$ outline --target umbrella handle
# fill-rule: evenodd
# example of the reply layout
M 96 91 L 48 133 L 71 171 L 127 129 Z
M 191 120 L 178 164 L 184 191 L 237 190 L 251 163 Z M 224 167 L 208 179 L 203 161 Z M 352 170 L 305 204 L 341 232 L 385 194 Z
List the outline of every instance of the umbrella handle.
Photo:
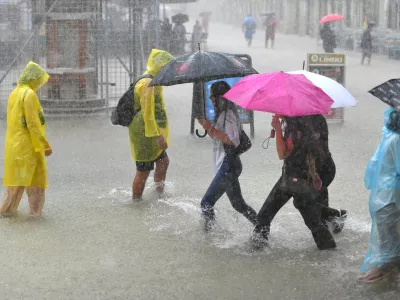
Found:
M 206 137 L 208 132 L 207 131 L 206 129 L 205 132 L 203 135 L 200 134 L 198 129 L 196 129 L 196 134 L 199 138 L 203 138 Z

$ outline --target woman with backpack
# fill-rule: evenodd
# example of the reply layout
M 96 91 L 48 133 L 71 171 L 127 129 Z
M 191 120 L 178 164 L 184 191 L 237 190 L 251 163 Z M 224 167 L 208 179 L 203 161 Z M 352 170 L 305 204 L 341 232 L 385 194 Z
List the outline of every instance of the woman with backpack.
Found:
M 329 130 L 327 122 L 323 115 L 312 115 L 303 117 L 303 118 L 308 124 L 309 131 L 312 136 L 315 146 L 315 156 L 317 172 L 322 182 L 322 187 L 319 193 L 319 198 L 316 203 L 321 204 L 321 217 L 324 222 L 331 225 L 334 234 L 340 233 L 344 227 L 344 223 L 347 217 L 347 211 L 342 209 L 339 210 L 329 207 L 329 197 L 328 188 L 335 178 L 336 172 L 336 166 L 329 148 Z
M 298 209 L 302 216 L 306 225 L 310 230 L 317 246 L 319 250 L 335 249 L 336 244 L 331 234 L 321 218 L 321 206 L 317 202 L 323 183 L 317 172 L 316 157 L 316 150 L 317 146 L 312 136 L 313 132 L 307 123 L 305 118 L 299 117 L 281 117 L 275 115 L 272 122 L 272 126 L 276 132 L 276 146 L 279 159 L 284 160 L 284 164 L 282 170 L 282 174 L 273 188 L 266 200 L 258 215 L 258 225 L 255 227 L 253 240 L 256 246 L 260 246 L 264 244 L 268 241 L 270 231 L 271 223 L 278 211 L 292 198 L 294 206 Z M 281 123 L 279 118 L 282 118 L 285 126 L 283 131 Z
M 257 215 L 254 209 L 247 205 L 242 195 L 239 180 L 242 170 L 242 164 L 236 149 L 242 145 L 242 141 L 245 134 L 242 127 L 235 104 L 223 98 L 223 95 L 230 90 L 229 84 L 224 81 L 219 81 L 212 84 L 210 97 L 216 112 L 214 123 L 209 120 L 200 119 L 199 122 L 208 133 L 213 140 L 214 144 L 214 154 L 215 176 L 201 202 L 202 213 L 205 219 L 205 226 L 206 230 L 210 229 L 215 218 L 213 207 L 225 192 L 226 193 L 234 209 L 245 216 L 253 225 L 257 225 Z

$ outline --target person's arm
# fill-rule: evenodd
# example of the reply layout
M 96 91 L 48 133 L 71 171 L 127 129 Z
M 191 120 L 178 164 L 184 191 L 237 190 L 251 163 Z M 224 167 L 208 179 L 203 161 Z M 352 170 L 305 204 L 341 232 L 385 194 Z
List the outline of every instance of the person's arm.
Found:
M 214 139 L 218 139 L 225 144 L 230 145 L 234 145 L 227 134 L 221 131 L 216 129 L 212 124 L 210 120 L 200 119 L 199 122 L 202 126 L 204 130 L 206 130 L 209 136 Z
M 307 155 L 307 162 L 309 169 L 309 173 L 313 182 L 314 187 L 318 190 L 321 190 L 322 186 L 322 182 L 318 173 L 317 172 L 315 161 L 315 157 L 313 156 L 311 152 L 310 151 Z
M 291 137 L 290 137 L 285 141 L 284 137 L 283 136 L 283 132 L 281 128 L 278 128 L 276 131 L 276 143 L 277 153 L 280 160 L 282 160 L 289 156 L 292 153 L 293 149 L 293 141 Z
M 276 141 L 276 147 L 278 156 L 280 160 L 282 160 L 291 154 L 293 150 L 293 142 L 291 137 L 290 137 L 285 141 L 283 134 L 283 132 L 280 121 L 279 117 L 275 115 L 274 114 L 271 125 L 275 131 L 276 133 L 276 137 L 275 135 Z
M 228 134 L 225 133 L 221 131 L 216 129 L 213 127 L 212 126 L 210 130 L 208 133 L 210 137 L 214 139 L 214 138 L 218 139 L 222 142 L 227 145 L 234 145 L 230 138 L 229 138 Z
M 51 147 L 45 136 L 42 132 L 41 127 L 42 125 L 39 117 L 38 110 L 38 99 L 36 93 L 30 90 L 26 94 L 23 101 L 24 111 L 27 127 L 31 137 L 32 142 L 35 152 L 46 152 L 51 151 Z

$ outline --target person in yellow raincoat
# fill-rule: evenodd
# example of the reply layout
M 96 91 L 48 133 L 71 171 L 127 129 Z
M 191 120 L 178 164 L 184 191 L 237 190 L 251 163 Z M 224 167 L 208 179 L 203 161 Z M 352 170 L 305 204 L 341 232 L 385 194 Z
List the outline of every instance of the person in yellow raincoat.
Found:
M 8 215 L 16 211 L 18 207 L 24 192 L 26 190 L 28 196 L 31 216 L 40 216 L 45 202 L 45 189 L 48 185 L 47 180 L 47 169 L 45 157 L 52 155 L 52 149 L 46 138 L 44 113 L 36 93 L 37 90 L 48 81 L 49 75 L 37 64 L 33 62 L 29 62 L 23 71 L 18 81 L 18 85 L 9 96 L 7 110 L 7 128 L 5 144 L 4 177 L 4 185 L 6 188 L 3 202 L 0 207 L 0 215 Z
M 163 90 L 161 86 L 149 87 L 152 78 L 143 78 L 136 83 L 134 90 L 134 108 L 137 113 L 133 119 L 129 127 L 129 132 L 132 157 L 136 164 L 137 169 L 132 188 L 132 196 L 134 200 L 139 200 L 142 196 L 146 182 L 151 171 L 155 168 L 154 179 L 157 191 L 162 194 L 164 190 L 164 183 L 169 163 L 169 159 L 166 150 L 169 144 L 169 128 L 165 104 L 163 96 Z M 146 70 L 144 74 L 155 76 L 173 57 L 170 53 L 161 50 L 153 49 L 149 57 Z

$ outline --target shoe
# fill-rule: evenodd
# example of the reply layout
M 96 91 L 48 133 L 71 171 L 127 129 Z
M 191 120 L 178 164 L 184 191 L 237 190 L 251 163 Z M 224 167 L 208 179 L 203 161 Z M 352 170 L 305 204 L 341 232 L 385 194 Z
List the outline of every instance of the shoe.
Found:
M 345 221 L 347 218 L 347 211 L 345 210 L 340 210 L 340 216 L 338 217 L 333 218 L 331 222 L 333 230 L 333 233 L 336 234 L 340 233 L 343 230 Z
M 252 242 L 254 248 L 259 248 L 257 249 L 264 248 L 267 244 L 268 246 L 269 231 L 270 231 L 268 227 L 257 225 L 254 230 L 251 238 Z
M 205 219 L 204 228 L 205 232 L 207 232 L 211 231 L 215 224 L 215 220 L 213 219 Z
M 204 210 L 202 213 L 202 214 L 204 218 L 204 228 L 206 232 L 208 232 L 212 229 L 215 224 L 215 215 L 213 209 L 208 209 L 210 210 Z
M 266 238 L 260 233 L 256 232 L 255 231 L 251 237 L 251 242 L 254 249 L 259 250 L 260 250 L 264 248 L 268 245 L 268 238 Z

